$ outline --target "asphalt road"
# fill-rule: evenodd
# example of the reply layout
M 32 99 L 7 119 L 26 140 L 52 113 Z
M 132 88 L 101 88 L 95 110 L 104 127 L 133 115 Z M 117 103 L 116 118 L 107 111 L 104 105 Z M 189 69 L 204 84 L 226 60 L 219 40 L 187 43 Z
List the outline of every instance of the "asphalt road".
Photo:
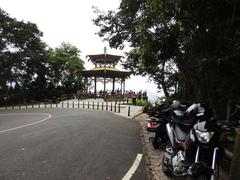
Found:
M 0 110 L 0 180 L 111 180 L 121 180 L 131 167 L 138 153 L 142 153 L 142 147 L 139 136 L 137 123 L 130 119 L 123 118 L 107 112 L 93 110 L 65 109 L 24 109 L 20 110 Z M 145 169 L 144 160 L 142 161 L 131 179 L 136 180 L 146 180 L 147 178 Z

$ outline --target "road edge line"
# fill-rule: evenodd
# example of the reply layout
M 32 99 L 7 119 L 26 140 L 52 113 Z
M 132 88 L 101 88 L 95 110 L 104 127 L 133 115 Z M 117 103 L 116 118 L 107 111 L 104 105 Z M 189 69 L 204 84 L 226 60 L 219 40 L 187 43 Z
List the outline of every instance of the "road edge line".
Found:
M 137 169 L 140 163 L 143 156 L 143 154 L 137 154 L 136 158 L 133 164 L 129 170 L 126 174 L 122 179 L 123 180 L 130 180 L 133 175 Z
M 49 116 L 41 120 L 31 123 L 20 126 L 14 128 L 4 129 L 6 130 L 1 130 L 0 133 L 3 133 L 8 132 L 14 130 L 20 129 L 26 127 L 35 125 L 43 122 L 51 118 L 53 116 L 51 114 L 43 113 L 41 113 Z M 35 113 L 30 113 L 33 114 Z M 21 114 L 20 112 L 19 114 Z M 25 114 L 27 114 L 26 112 Z M 9 113 L 8 115 L 10 115 Z M 15 113 L 14 115 L 16 115 Z

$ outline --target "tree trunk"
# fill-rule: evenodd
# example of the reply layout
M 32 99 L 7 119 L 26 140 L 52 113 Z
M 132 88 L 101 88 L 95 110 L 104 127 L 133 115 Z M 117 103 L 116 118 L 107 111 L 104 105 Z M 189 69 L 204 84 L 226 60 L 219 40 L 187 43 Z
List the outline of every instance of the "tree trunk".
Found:
M 230 107 L 232 107 L 231 98 L 228 98 L 226 105 L 226 120 L 229 121 L 230 121 L 231 111 L 232 108 Z
M 169 97 L 169 94 L 167 90 L 166 86 L 164 82 L 161 83 L 161 84 L 165 97 Z
M 234 158 L 232 159 L 230 171 L 230 178 L 228 179 L 233 180 L 238 180 L 240 176 L 240 152 L 239 154 L 240 150 L 240 130 L 238 130 L 236 139 L 235 143 L 234 152 L 234 156 L 233 156 Z

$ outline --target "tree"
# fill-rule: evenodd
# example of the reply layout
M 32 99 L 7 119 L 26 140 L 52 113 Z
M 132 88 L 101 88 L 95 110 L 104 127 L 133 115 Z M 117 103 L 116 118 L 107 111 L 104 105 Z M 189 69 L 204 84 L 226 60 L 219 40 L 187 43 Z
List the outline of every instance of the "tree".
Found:
M 54 88 L 58 88 L 62 89 L 65 93 L 76 93 L 77 90 L 81 90 L 83 87 L 83 82 L 80 73 L 84 68 L 84 64 L 83 60 L 80 59 L 80 50 L 76 47 L 68 43 L 63 42 L 61 45 L 53 50 L 51 50 L 51 54 L 48 62 L 50 63 L 51 79 L 52 84 Z
M 158 0 L 122 0 L 118 12 L 110 11 L 106 13 L 96 10 L 98 16 L 93 22 L 100 27 L 99 36 L 109 41 L 111 47 L 123 49 L 124 42 L 128 42 L 132 49 L 127 55 L 127 61 L 125 66 L 140 74 L 148 74 L 159 83 L 167 96 L 174 85 L 178 88 L 176 92 L 178 97 L 193 101 L 201 100 L 209 102 L 215 110 L 218 117 L 225 118 L 227 108 L 230 113 L 234 104 L 240 101 L 238 90 L 240 77 L 236 70 L 240 67 L 239 59 L 240 51 L 239 45 L 240 39 L 239 27 L 240 25 L 240 3 L 235 0 L 221 0 L 221 2 L 214 0 L 207 1 L 191 0 L 172 0 L 168 1 Z M 176 71 L 170 72 L 166 72 L 165 64 L 171 64 Z
M 0 100 L 0 104 L 4 97 L 10 98 L 21 94 L 26 97 L 34 97 L 38 98 L 41 93 L 38 92 L 46 86 L 45 72 L 46 70 L 45 45 L 41 40 L 42 32 L 40 32 L 35 24 L 29 22 L 19 21 L 15 19 L 10 17 L 6 12 L 0 9 L 0 93 L 1 95 Z M 17 91 L 15 90 L 15 86 L 19 90 Z

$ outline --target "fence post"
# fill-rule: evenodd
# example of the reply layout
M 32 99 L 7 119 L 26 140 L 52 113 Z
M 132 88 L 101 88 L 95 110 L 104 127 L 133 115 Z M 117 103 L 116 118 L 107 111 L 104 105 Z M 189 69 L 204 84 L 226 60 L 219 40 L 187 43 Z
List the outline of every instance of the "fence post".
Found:
M 58 108 L 58 103 L 56 101 L 56 108 Z
M 34 108 L 34 104 L 32 104 L 32 108 Z
M 64 104 L 62 100 L 62 108 L 64 108 Z
M 26 108 L 27 110 L 28 106 L 26 103 Z
M 110 110 L 112 111 L 112 102 L 110 107 L 111 109 Z
M 130 105 L 128 108 L 128 118 L 130 115 Z
M 115 102 L 114 109 L 115 114 L 116 112 L 116 106 L 117 102 Z
M 72 101 L 72 108 L 74 108 L 74 101 Z
M 19 105 L 19 109 L 21 109 L 21 105 Z
M 99 101 L 97 104 L 97 108 L 99 111 Z
M 108 111 L 108 102 L 106 102 L 106 111 Z
M 94 105 L 94 101 L 92 106 L 93 108 L 94 109 L 95 109 Z
M 50 104 L 50 108 L 52 108 L 52 101 Z
M 84 100 L 83 102 L 83 110 L 84 108 Z
M 46 103 L 45 101 L 44 107 L 46 108 Z
M 120 113 L 120 102 L 118 105 L 118 113 Z
M 78 102 L 78 110 L 80 108 L 79 103 L 79 99 Z
M 38 108 L 40 108 L 40 104 L 39 102 Z
M 102 110 L 104 110 L 104 102 L 102 102 Z
M 88 103 L 88 110 L 90 106 L 89 100 Z

